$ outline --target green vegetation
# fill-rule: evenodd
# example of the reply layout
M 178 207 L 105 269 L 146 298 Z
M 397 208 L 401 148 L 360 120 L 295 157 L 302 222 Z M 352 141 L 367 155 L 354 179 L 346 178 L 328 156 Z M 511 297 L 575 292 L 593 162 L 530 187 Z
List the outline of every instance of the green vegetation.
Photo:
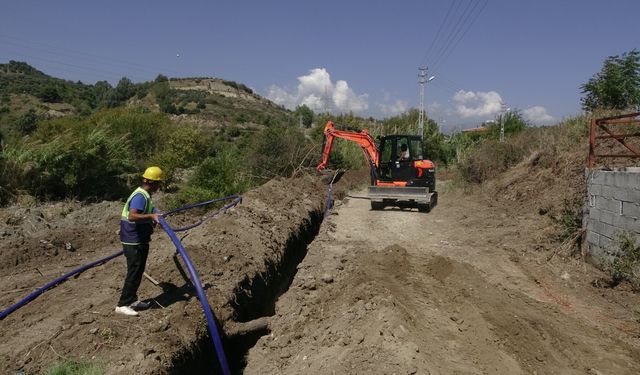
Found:
M 123 77 L 114 88 L 105 80 L 92 85 L 66 81 L 47 76 L 25 63 L 12 61 L 0 66 L 0 204 L 6 204 L 19 195 L 28 194 L 40 200 L 75 198 L 89 200 L 122 198 L 133 185 L 138 184 L 140 171 L 150 164 L 160 165 L 168 174 L 168 185 L 176 189 L 174 204 L 185 203 L 243 191 L 272 177 L 294 173 L 311 144 L 297 127 L 298 118 L 291 112 L 258 97 L 247 87 L 232 81 L 219 81 L 231 88 L 251 95 L 250 99 L 232 98 L 205 91 L 171 88 L 174 81 L 160 74 L 154 81 L 137 84 Z M 171 114 L 198 114 L 200 121 L 172 121 Z M 190 177 L 183 181 L 175 180 L 177 175 Z
M 313 122 L 314 118 L 314 112 L 307 106 L 303 104 L 303 105 L 296 107 L 294 114 L 297 118 L 299 118 L 301 122 L 305 128 L 310 128 Z
M 63 362 L 58 364 L 57 364 L 45 371 L 44 375 L 103 375 L 105 372 L 105 365 L 100 363 L 87 362 L 83 362 L 71 360 L 67 360 Z
M 133 108 L 104 109 L 89 116 L 71 116 L 40 122 L 29 136 L 16 138 L 6 146 L 1 155 L 0 166 L 4 171 L 0 199 L 6 203 L 14 193 L 25 192 L 40 199 L 78 198 L 83 199 L 113 199 L 123 197 L 131 185 L 139 183 L 139 172 L 152 163 L 159 165 L 167 172 L 169 184 L 177 170 L 194 168 L 193 176 L 181 186 L 175 204 L 240 192 L 273 177 L 291 175 L 310 146 L 296 125 L 273 126 L 250 136 L 241 135 L 237 141 L 228 142 L 213 131 L 188 125 L 173 124 L 166 115 Z
M 623 233 L 618 236 L 617 243 L 618 249 L 617 256 L 614 260 L 607 263 L 606 267 L 609 271 L 613 284 L 616 285 L 625 280 L 629 282 L 635 290 L 640 289 L 640 245 L 638 245 L 637 237 L 630 233 Z
M 505 143 L 498 142 L 499 126 L 495 123 L 489 125 L 487 131 L 483 133 L 463 133 L 455 135 L 450 139 L 451 147 L 456 149 L 456 166 L 463 180 L 468 183 L 481 183 L 502 173 L 512 166 L 522 161 L 534 152 L 539 152 L 535 162 L 542 167 L 550 167 L 554 165 L 560 152 L 575 150 L 576 146 L 586 141 L 589 127 L 589 117 L 585 115 L 571 118 L 565 120 L 557 126 L 544 128 L 528 127 L 519 120 L 516 111 L 512 118 L 508 120 L 505 126 Z
M 581 86 L 583 96 L 581 100 L 582 105 L 585 110 L 590 111 L 598 109 L 630 109 L 634 107 L 640 106 L 640 51 L 634 49 L 630 52 L 624 53 L 620 56 L 611 56 L 606 59 L 600 72 L 596 74 L 585 84 Z

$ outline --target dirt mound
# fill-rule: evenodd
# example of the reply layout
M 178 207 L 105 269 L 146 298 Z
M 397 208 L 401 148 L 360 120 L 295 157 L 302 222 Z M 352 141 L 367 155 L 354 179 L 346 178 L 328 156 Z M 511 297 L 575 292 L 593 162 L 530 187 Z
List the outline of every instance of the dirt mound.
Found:
M 175 248 L 160 231 L 154 235 L 146 272 L 162 284 L 157 286 L 144 279 L 139 292 L 140 298 L 148 298 L 155 303 L 137 319 L 114 315 L 113 310 L 124 278 L 125 264 L 122 258 L 89 270 L 48 292 L 3 320 L 0 336 L 0 373 L 14 373 L 21 370 L 36 374 L 63 358 L 95 361 L 107 363 L 107 373 L 191 373 L 216 368 L 200 305 L 180 259 L 175 254 Z M 178 234 L 198 271 L 212 307 L 223 328 L 269 313 L 269 298 L 278 293 L 283 264 L 299 252 L 304 256 L 304 245 L 315 234 L 326 205 L 327 187 L 319 176 L 306 175 L 295 179 L 276 179 L 244 195 L 243 203 L 217 220 L 211 220 L 196 228 Z M 4 308 L 17 301 L 34 289 L 75 268 L 119 251 L 117 233 L 121 202 L 104 202 L 96 205 L 69 203 L 24 209 L 14 207 L 0 212 L 4 223 L 2 243 L 3 262 L 0 271 L 0 280 L 4 286 L 0 304 Z M 347 189 L 360 179 L 346 176 L 342 188 Z M 194 222 L 197 217 L 169 218 L 176 223 Z M 73 250 L 62 249 L 69 242 Z

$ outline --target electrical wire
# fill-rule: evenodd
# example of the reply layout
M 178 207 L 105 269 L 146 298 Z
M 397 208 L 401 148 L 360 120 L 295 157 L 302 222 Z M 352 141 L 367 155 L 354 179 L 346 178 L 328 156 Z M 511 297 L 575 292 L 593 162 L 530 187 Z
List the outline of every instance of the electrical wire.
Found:
M 476 1 L 472 0 L 468 2 L 453 0 L 449 6 L 447 12 L 421 62 L 421 66 L 426 66 L 434 75 L 442 64 L 446 61 L 466 35 L 480 16 L 488 3 L 488 0 L 480 0 Z M 451 82 L 448 84 L 440 84 L 441 88 L 455 93 L 460 91 L 449 87 L 451 83 L 455 86 L 461 86 Z M 438 80 L 442 80 L 446 77 L 438 73 Z M 439 86 L 435 82 L 434 85 Z
M 116 73 L 108 69 L 95 68 L 99 66 L 115 67 L 119 69 L 123 69 L 129 72 L 133 70 L 146 73 L 157 74 L 161 72 L 165 74 L 172 74 L 178 76 L 180 74 L 170 70 L 161 68 L 157 68 L 124 60 L 82 52 L 45 43 L 29 41 L 24 39 L 4 34 L 0 34 L 0 39 L 4 47 L 13 46 L 29 52 L 27 53 L 21 52 L 23 56 L 27 57 L 31 59 L 39 60 L 61 65 L 72 66 L 85 71 L 89 70 L 96 72 L 101 73 L 103 77 L 107 74 L 110 78 L 116 75 L 120 78 L 124 75 L 120 73 Z M 61 60 L 74 59 L 74 61 L 83 60 L 88 62 L 93 66 L 90 68 L 85 66 L 57 61 Z M 133 75 L 134 78 L 138 78 L 141 82 L 149 79 L 143 78 L 139 75 Z M 41 56 L 49 55 L 59 60 L 52 60 Z M 9 53 L 17 53 L 4 48 Z M 38 56 L 29 55 L 30 53 L 40 55 Z M 126 76 L 132 77 L 130 73 Z
M 436 43 L 436 41 L 439 41 L 443 27 L 447 22 L 453 8 L 456 4 L 456 0 L 452 0 L 450 4 L 448 9 L 446 15 L 440 25 L 436 34 L 421 60 L 421 66 L 425 66 L 427 58 L 430 54 L 432 49 Z
M 484 2 L 479 10 L 475 11 L 480 3 L 481 2 L 477 2 L 468 14 L 460 28 L 457 30 L 452 39 L 452 42 L 448 46 L 448 48 L 444 50 L 439 60 L 436 60 L 433 65 L 433 69 L 436 70 L 439 66 L 440 63 L 444 62 L 448 58 L 468 32 L 479 17 L 482 13 L 488 3 L 488 0 L 484 0 Z M 466 22 L 466 28 L 463 27 Z

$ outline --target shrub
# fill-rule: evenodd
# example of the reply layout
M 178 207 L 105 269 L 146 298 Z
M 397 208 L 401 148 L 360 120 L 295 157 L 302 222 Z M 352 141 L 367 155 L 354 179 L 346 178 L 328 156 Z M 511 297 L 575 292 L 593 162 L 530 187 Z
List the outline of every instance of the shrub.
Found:
M 554 223 L 559 228 L 558 239 L 563 242 L 572 240 L 576 241 L 570 245 L 579 245 L 580 241 L 577 240 L 581 239 L 579 235 L 582 231 L 582 225 L 583 213 L 582 211 L 583 201 L 582 197 L 573 197 L 573 199 L 564 197 L 562 206 L 558 215 L 556 216 L 551 216 L 551 218 Z
M 156 154 L 147 161 L 161 166 L 165 171 L 170 172 L 178 168 L 188 168 L 198 164 L 201 160 L 207 156 L 210 145 L 213 141 L 210 137 L 204 136 L 203 132 L 193 127 L 181 125 L 175 125 L 163 130 L 164 135 L 161 146 Z
M 176 207 L 191 203 L 199 202 L 233 194 L 242 192 L 249 187 L 249 181 L 246 174 L 239 173 L 242 164 L 237 150 L 229 147 L 219 151 L 215 157 L 208 157 L 199 165 L 187 183 L 182 186 L 177 194 L 170 199 L 167 206 Z
M 503 143 L 493 140 L 489 140 L 481 143 L 458 163 L 458 168 L 465 181 L 475 183 L 480 183 L 494 177 L 503 172 L 508 168 L 522 160 L 526 150 L 511 143 Z
M 3 152 L 0 156 L 0 205 L 4 205 L 8 203 L 14 195 L 15 190 L 16 190 L 20 183 L 20 176 L 15 164 L 12 161 L 7 159 Z
M 115 136 L 120 137 L 124 136 L 129 141 L 132 146 L 133 155 L 136 160 L 143 160 L 154 154 L 158 147 L 162 144 L 168 128 L 169 120 L 164 114 L 154 113 L 147 113 L 142 111 L 123 108 L 118 108 L 99 112 L 89 117 L 88 122 L 94 124 L 99 127 L 107 129 Z
M 259 181 L 263 182 L 276 176 L 290 176 L 302 161 L 307 152 L 307 148 L 304 136 L 296 126 L 273 126 L 255 135 L 248 146 L 245 157 L 245 162 L 251 170 L 253 176 Z
M 33 132 L 37 129 L 39 119 L 37 114 L 32 108 L 28 112 L 19 117 L 16 121 L 16 126 L 19 132 L 23 135 L 31 134 Z
M 70 131 L 65 132 L 47 143 L 30 144 L 17 155 L 17 159 L 27 167 L 24 173 L 24 186 L 35 196 L 41 198 L 62 198 L 71 196 L 81 198 L 102 197 L 113 198 L 122 195 L 126 188 L 125 181 L 121 178 L 122 173 L 133 171 L 131 152 L 125 139 L 113 137 L 105 129 L 94 129 L 84 136 L 79 136 Z
M 53 85 L 47 85 L 40 90 L 37 95 L 43 102 L 50 103 L 58 103 L 62 101 L 62 98 L 59 91 L 57 87 Z
M 634 289 L 640 289 L 640 247 L 636 241 L 636 236 L 629 233 L 621 233 L 617 239 L 618 253 L 617 258 L 607 264 L 607 266 L 613 282 L 616 285 L 625 280 L 629 281 Z
M 83 362 L 72 360 L 66 360 L 63 362 L 55 365 L 47 370 L 46 369 L 45 375 L 101 375 L 105 373 L 105 365 L 97 363 Z

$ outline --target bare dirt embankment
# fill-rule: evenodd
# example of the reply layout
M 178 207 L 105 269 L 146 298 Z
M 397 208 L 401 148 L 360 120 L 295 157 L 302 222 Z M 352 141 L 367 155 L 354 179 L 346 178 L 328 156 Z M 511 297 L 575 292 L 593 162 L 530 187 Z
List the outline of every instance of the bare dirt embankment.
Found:
M 46 293 L 0 322 L 0 374 L 12 374 L 22 370 L 29 374 L 39 373 L 56 362 L 68 359 L 106 363 L 107 374 L 211 373 L 217 367 L 204 322 L 204 317 L 183 265 L 166 235 L 158 230 L 152 242 L 147 272 L 163 284 L 159 287 L 144 279 L 138 296 L 150 298 L 155 302 L 153 308 L 134 318 L 113 314 L 126 269 L 123 257 L 87 271 Z M 237 324 L 270 314 L 273 309 L 273 300 L 288 277 L 287 268 L 296 269 L 288 263 L 304 256 L 305 246 L 316 234 L 326 202 L 326 183 L 318 176 L 307 175 L 299 178 L 274 180 L 244 195 L 243 203 L 218 219 L 209 221 L 197 228 L 179 234 L 198 271 L 210 302 L 224 331 L 233 331 Z M 19 300 L 36 288 L 82 265 L 114 253 L 120 249 L 117 232 L 122 202 L 107 202 L 91 205 L 68 202 L 28 208 L 12 207 L 0 211 L 0 254 L 0 305 L 3 309 Z M 251 337 L 224 337 L 230 360 L 235 369 L 242 368 L 242 355 Z M 360 179 L 347 176 L 341 182 L 344 190 Z M 193 212 L 191 217 L 172 219 L 183 223 L 196 221 Z
M 311 245 L 290 289 L 277 303 L 270 334 L 262 337 L 249 352 L 245 374 L 348 374 L 635 374 L 640 373 L 640 326 L 637 320 L 638 296 L 621 290 L 599 289 L 589 283 L 603 274 L 580 261 L 557 254 L 548 261 L 556 246 L 548 238 L 550 220 L 536 212 L 512 210 L 514 205 L 499 204 L 479 193 L 468 195 L 442 193 L 439 205 L 429 214 L 397 209 L 371 211 L 367 200 L 348 199 L 323 223 L 320 233 Z

